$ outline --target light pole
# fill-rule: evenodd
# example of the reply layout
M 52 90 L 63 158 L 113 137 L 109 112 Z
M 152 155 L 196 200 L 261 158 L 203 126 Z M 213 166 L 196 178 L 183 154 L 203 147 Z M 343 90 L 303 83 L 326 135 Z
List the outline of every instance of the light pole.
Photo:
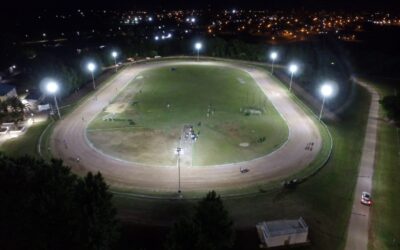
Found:
M 323 97 L 323 101 L 321 107 L 320 113 L 319 115 L 319 119 L 320 121 L 322 116 L 325 100 L 326 97 L 330 97 L 332 95 L 333 91 L 332 86 L 328 84 L 325 84 L 321 86 L 320 90 L 321 94 Z
M 294 72 L 295 74 L 298 70 L 298 66 L 296 64 L 292 64 L 289 66 L 289 70 L 291 74 L 289 89 L 289 93 L 290 92 L 292 87 L 293 78 Z
M 272 75 L 274 71 L 274 63 L 278 56 L 278 53 L 276 52 L 272 52 L 270 55 L 270 59 L 272 60 L 271 73 Z
M 89 63 L 88 63 L 87 67 L 90 72 L 92 77 L 93 89 L 97 88 L 96 87 L 94 76 L 94 70 L 96 69 L 96 65 L 92 62 L 91 62 Z
M 195 44 L 195 48 L 197 51 L 197 61 L 199 61 L 199 52 L 202 48 L 202 43 L 198 42 L 196 43 Z
M 114 58 L 115 66 L 115 72 L 117 72 L 117 68 L 118 66 L 116 60 L 116 59 L 118 55 L 119 54 L 115 51 L 112 52 L 112 57 Z
M 181 184 L 180 169 L 180 154 L 182 150 L 181 147 L 177 147 L 176 151 L 178 155 L 177 163 L 178 167 L 178 194 L 181 194 Z
M 59 118 L 60 120 L 61 118 L 61 117 L 58 105 L 56 95 L 56 91 L 57 93 L 59 86 L 58 88 L 58 84 L 54 81 L 50 81 L 49 83 L 48 81 L 46 88 L 48 93 L 53 94 L 54 98 L 54 100 L 56 108 Z

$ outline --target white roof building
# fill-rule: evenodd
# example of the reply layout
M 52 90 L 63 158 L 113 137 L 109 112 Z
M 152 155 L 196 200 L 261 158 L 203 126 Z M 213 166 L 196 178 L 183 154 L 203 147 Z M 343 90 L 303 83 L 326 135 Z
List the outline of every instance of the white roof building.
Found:
M 303 218 L 301 217 L 297 220 L 280 220 L 264 222 L 259 222 L 256 226 L 259 237 L 263 245 L 263 247 L 267 248 L 272 247 L 285 246 L 309 243 L 308 238 L 308 227 Z

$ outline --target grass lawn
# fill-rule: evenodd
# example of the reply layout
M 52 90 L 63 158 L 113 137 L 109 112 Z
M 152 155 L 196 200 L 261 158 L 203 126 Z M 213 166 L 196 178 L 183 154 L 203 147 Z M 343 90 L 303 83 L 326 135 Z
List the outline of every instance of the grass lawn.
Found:
M 304 249 L 342 249 L 345 243 L 347 227 L 352 205 L 354 189 L 360 160 L 370 99 L 368 92 L 360 87 L 356 87 L 356 94 L 350 109 L 343 114 L 340 120 L 328 124 L 334 140 L 334 149 L 332 157 L 326 166 L 317 174 L 293 190 L 276 190 L 249 197 L 224 199 L 225 204 L 234 219 L 235 225 L 242 229 L 238 234 L 238 245 L 244 246 L 248 249 L 258 249 L 258 239 L 253 226 L 260 221 L 287 218 L 296 218 L 303 216 L 310 227 L 310 237 L 312 245 Z M 168 226 L 176 217 L 177 211 L 187 211 L 183 208 L 193 205 L 191 202 L 151 200 L 136 199 L 124 196 L 116 195 L 114 201 L 124 219 L 128 221 L 139 222 L 139 224 L 157 222 Z
M 46 121 L 34 124 L 27 130 L 25 134 L 13 139 L 8 140 L 0 146 L 0 151 L 10 156 L 14 157 L 18 157 L 28 155 L 35 157 L 39 157 L 37 150 L 37 144 L 40 136 L 43 130 L 47 127 L 50 122 L 51 121 L 47 120 Z
M 400 214 L 399 210 L 400 204 L 400 183 L 399 179 L 400 159 L 400 143 L 399 132 L 397 128 L 385 120 L 381 119 L 379 122 L 378 139 L 378 143 L 373 182 L 373 189 L 372 194 L 374 202 L 372 209 L 369 249 L 383 250 L 388 249 L 400 249 Z M 382 98 L 387 95 L 392 95 L 394 92 L 392 86 L 397 86 L 377 78 L 374 85 Z M 381 118 L 385 118 L 385 114 L 382 109 L 380 113 Z
M 193 165 L 209 165 L 243 161 L 248 160 L 265 155 L 277 148 L 286 141 L 288 134 L 288 128 L 284 121 L 267 98 L 263 95 L 258 86 L 248 74 L 242 71 L 227 67 L 220 66 L 176 65 L 172 71 L 171 67 L 162 67 L 150 70 L 144 72 L 126 87 L 90 125 L 88 131 L 88 138 L 101 150 L 111 155 L 128 160 L 157 165 L 175 165 L 176 159 L 173 149 L 179 145 L 179 139 L 184 125 L 193 125 L 195 133 L 199 133 L 199 138 L 193 147 Z M 105 121 L 103 120 L 113 114 L 115 121 Z M 245 109 L 260 113 L 258 115 L 246 113 Z M 257 142 L 261 137 L 265 137 L 265 142 Z M 240 146 L 241 143 L 249 143 L 247 147 Z

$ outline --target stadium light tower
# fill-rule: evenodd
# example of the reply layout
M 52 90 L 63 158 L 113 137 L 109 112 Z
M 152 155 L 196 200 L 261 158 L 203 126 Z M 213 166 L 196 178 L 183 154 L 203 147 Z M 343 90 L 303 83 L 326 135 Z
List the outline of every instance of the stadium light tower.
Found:
M 331 96 L 333 92 L 333 89 L 331 85 L 326 83 L 322 85 L 320 89 L 320 92 L 323 98 L 323 102 L 322 103 L 320 112 L 319 116 L 319 120 L 321 120 L 322 115 L 325 102 L 325 100 L 326 98 Z
M 181 195 L 181 178 L 180 163 L 180 155 L 182 151 L 182 148 L 181 147 L 177 147 L 176 150 L 176 152 L 178 156 L 177 162 L 178 168 L 178 194 Z
M 49 81 L 46 86 L 47 92 L 51 94 L 53 94 L 54 98 L 55 105 L 57 110 L 57 113 L 59 117 L 60 120 L 61 118 L 61 117 L 57 101 L 56 94 L 58 91 L 59 87 L 57 83 L 58 82 L 53 81 Z
M 198 42 L 195 43 L 195 48 L 197 51 L 197 61 L 199 61 L 199 52 L 202 48 L 202 43 Z
M 117 56 L 118 58 L 118 53 L 115 51 L 112 52 L 112 57 L 114 58 L 115 66 L 115 72 L 117 72 L 117 68 L 118 66 L 116 60 Z
M 273 74 L 274 68 L 274 63 L 278 56 L 278 53 L 276 52 L 271 52 L 270 57 L 271 61 L 272 59 L 271 74 Z
M 293 76 L 298 70 L 298 66 L 296 64 L 293 64 L 289 65 L 289 70 L 291 74 L 289 89 L 289 93 L 291 91 L 293 80 Z
M 87 67 L 90 72 L 92 77 L 93 89 L 97 88 L 96 87 L 94 76 L 94 70 L 96 69 L 96 65 L 92 62 L 91 62 L 89 63 L 88 63 Z

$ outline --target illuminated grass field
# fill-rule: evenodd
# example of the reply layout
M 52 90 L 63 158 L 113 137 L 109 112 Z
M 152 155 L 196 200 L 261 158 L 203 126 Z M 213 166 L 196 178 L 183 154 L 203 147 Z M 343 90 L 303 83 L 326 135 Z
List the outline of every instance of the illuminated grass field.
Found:
M 94 146 L 104 153 L 124 160 L 153 165 L 176 165 L 176 157 L 174 150 L 178 146 L 184 125 L 192 125 L 198 139 L 192 146 L 192 165 L 199 166 L 221 164 L 248 160 L 268 154 L 282 145 L 288 137 L 288 129 L 286 124 L 251 77 L 245 72 L 232 68 L 220 66 L 188 65 L 190 64 L 155 68 L 142 72 L 125 89 L 116 91 L 120 91 L 116 98 L 92 121 L 87 130 L 87 136 Z

